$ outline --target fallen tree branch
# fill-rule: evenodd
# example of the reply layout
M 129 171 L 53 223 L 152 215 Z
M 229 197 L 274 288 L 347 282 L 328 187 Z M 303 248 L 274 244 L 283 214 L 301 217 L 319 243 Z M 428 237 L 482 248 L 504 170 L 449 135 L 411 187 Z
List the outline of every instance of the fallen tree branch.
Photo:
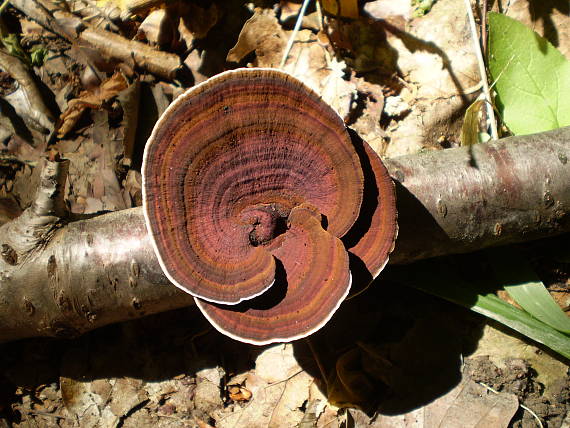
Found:
M 11 4 L 16 8 L 48 30 L 66 39 L 71 43 L 85 44 L 97 50 L 106 57 L 143 69 L 168 80 L 173 80 L 183 64 L 177 55 L 157 50 L 144 43 L 129 40 L 119 35 L 91 25 L 80 18 L 68 12 L 62 10 L 48 0 L 11 0 Z
M 48 134 L 54 130 L 55 120 L 52 113 L 46 106 L 32 74 L 24 62 L 19 58 L 0 50 L 0 68 L 10 74 L 14 80 L 16 80 L 20 86 L 19 90 L 14 93 L 4 97 L 6 101 L 11 103 L 16 113 L 20 115 L 26 124 L 35 129 L 43 133 Z M 24 91 L 20 95 L 18 91 Z
M 487 247 L 529 241 L 570 231 L 570 126 L 544 133 L 503 139 L 492 143 L 388 159 L 385 163 L 396 183 L 400 230 L 396 250 L 391 259 L 394 263 L 404 263 L 441 255 L 472 252 Z
M 48 162 L 44 169 L 36 203 L 15 220 L 0 227 L 0 342 L 35 336 L 72 337 L 104 325 L 190 305 L 193 299 L 169 283 L 161 270 L 150 243 L 141 209 L 135 208 L 66 224 L 59 203 L 64 174 L 61 164 Z M 439 255 L 472 251 L 491 246 L 518 242 L 570 232 L 570 127 L 541 134 L 509 138 L 492 143 L 389 159 L 386 164 L 397 185 L 400 232 L 392 262 L 403 263 Z

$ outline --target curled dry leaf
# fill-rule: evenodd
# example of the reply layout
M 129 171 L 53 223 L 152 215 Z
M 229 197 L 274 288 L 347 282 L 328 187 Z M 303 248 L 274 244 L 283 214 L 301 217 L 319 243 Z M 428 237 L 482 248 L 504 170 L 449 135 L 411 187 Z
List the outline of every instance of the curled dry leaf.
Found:
M 256 55 L 256 60 L 255 65 L 261 67 L 277 67 L 280 63 L 283 50 L 287 41 L 286 33 L 282 28 L 277 19 L 273 10 L 256 8 L 254 14 L 245 24 L 240 33 L 237 43 L 229 52 L 226 61 L 240 63 L 246 56 L 255 51 Z
M 238 385 L 228 385 L 228 392 L 229 398 L 233 401 L 249 401 L 252 396 L 252 392 L 248 389 L 242 386 Z
M 152 44 L 157 44 L 160 46 L 167 46 L 171 44 L 176 34 L 175 28 L 177 24 L 172 14 L 168 13 L 167 9 L 158 9 L 151 12 L 144 20 L 139 27 L 137 33 L 137 39 L 145 39 Z
M 294 75 L 322 96 L 323 100 L 337 111 L 344 119 L 349 113 L 351 104 L 356 95 L 355 83 L 345 79 L 345 63 L 336 59 L 332 53 L 327 50 L 326 44 L 319 43 L 318 38 L 309 30 L 300 30 L 297 35 L 284 70 Z M 255 59 L 251 62 L 257 67 L 277 67 L 281 61 L 286 44 L 291 32 L 283 30 L 272 10 L 256 9 L 254 15 L 247 21 L 242 30 L 236 44 L 228 53 L 227 60 L 231 62 L 240 62 L 250 54 L 255 52 Z
M 358 0 L 320 0 L 321 5 L 323 10 L 327 13 L 338 17 L 355 19 L 359 19 L 359 11 Z
M 60 115 L 61 124 L 58 131 L 58 137 L 63 138 L 67 133 L 71 131 L 85 110 L 90 109 L 100 109 L 104 103 L 115 97 L 118 93 L 127 88 L 128 83 L 124 76 L 117 71 L 113 76 L 102 83 L 100 87 L 92 91 L 84 91 L 80 93 L 79 97 L 68 102 L 68 108 Z
M 180 24 L 179 31 L 182 27 L 188 31 L 196 38 L 204 38 L 210 30 L 218 21 L 220 13 L 216 3 L 211 4 L 208 8 L 203 8 L 192 2 L 180 2 L 179 6 Z

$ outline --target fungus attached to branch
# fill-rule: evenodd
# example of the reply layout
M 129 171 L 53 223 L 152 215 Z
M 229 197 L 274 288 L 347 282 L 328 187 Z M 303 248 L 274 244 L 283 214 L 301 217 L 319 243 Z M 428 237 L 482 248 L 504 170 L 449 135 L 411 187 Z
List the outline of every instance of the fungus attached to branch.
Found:
M 310 89 L 287 73 L 268 69 L 241 69 L 221 74 L 191 89 L 175 101 L 158 121 L 145 149 L 143 165 L 143 194 L 145 218 L 160 263 L 169 279 L 177 286 L 195 296 L 199 307 L 218 330 L 239 340 L 257 344 L 291 340 L 306 336 L 324 325 L 348 294 L 352 271 L 357 271 L 357 278 L 368 281 L 377 275 L 388 259 L 396 234 L 396 215 L 393 185 L 379 159 L 364 142 L 353 141 L 341 118 Z

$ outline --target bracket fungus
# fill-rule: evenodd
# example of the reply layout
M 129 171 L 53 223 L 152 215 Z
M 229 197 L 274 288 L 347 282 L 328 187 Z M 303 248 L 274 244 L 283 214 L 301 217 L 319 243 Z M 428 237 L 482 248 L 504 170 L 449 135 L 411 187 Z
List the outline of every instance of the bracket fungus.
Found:
M 157 257 L 167 277 L 178 287 L 193 295 L 200 310 L 219 331 L 240 341 L 256 344 L 289 341 L 307 336 L 325 324 L 347 296 L 352 282 L 367 285 L 384 267 L 393 248 L 397 231 L 394 186 L 379 158 L 365 142 L 350 134 L 339 115 L 313 91 L 289 74 L 274 69 L 239 69 L 220 74 L 190 89 L 173 102 L 158 121 L 145 148 L 143 163 L 143 198 L 145 218 Z

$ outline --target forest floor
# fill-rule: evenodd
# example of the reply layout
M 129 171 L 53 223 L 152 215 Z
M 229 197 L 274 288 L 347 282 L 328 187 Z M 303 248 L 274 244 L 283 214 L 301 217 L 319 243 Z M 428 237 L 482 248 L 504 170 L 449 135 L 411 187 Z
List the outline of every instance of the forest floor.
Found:
M 508 427 L 570 427 L 570 380 L 567 360 L 468 310 L 403 285 L 391 277 L 377 282 L 364 294 L 346 302 L 326 327 L 308 339 L 261 348 L 239 343 L 221 335 L 192 307 L 99 329 L 73 340 L 33 339 L 0 345 L 0 427 L 331 427 Z M 0 224 L 14 217 L 31 204 L 38 182 L 38 161 L 48 152 L 57 152 L 71 161 L 65 198 L 72 213 L 85 214 L 119 210 L 141 205 L 141 158 L 144 144 L 159 114 L 185 89 L 227 69 L 242 66 L 278 67 L 301 5 L 297 1 L 194 1 L 155 7 L 125 21 L 110 20 L 103 14 L 80 18 L 85 22 L 173 54 L 187 71 L 179 74 L 106 51 L 105 40 L 89 47 L 81 38 L 69 41 L 37 24 L 34 18 L 10 6 L 2 13 L 2 34 L 17 34 L 25 55 L 35 51 L 45 58 L 33 68 L 45 105 L 37 105 L 0 61 L 0 94 L 13 105 L 20 122 L 0 117 Z M 284 68 L 315 89 L 383 158 L 459 146 L 463 114 L 480 92 L 480 79 L 462 0 L 438 0 L 424 16 L 414 17 L 408 1 L 367 1 L 360 19 L 335 19 L 310 6 Z M 570 307 L 570 262 L 551 256 L 568 248 L 567 236 L 522 246 L 537 272 L 562 307 Z M 545 2 L 539 11 L 531 9 L 531 0 L 511 0 L 506 12 L 556 43 L 561 52 L 570 58 L 569 16 L 559 1 Z M 50 14 L 63 5 L 77 16 L 92 3 L 77 0 L 50 4 Z M 464 263 L 466 271 L 479 269 L 478 254 L 448 258 L 449 263 Z M 70 21 L 61 31 L 81 33 Z

